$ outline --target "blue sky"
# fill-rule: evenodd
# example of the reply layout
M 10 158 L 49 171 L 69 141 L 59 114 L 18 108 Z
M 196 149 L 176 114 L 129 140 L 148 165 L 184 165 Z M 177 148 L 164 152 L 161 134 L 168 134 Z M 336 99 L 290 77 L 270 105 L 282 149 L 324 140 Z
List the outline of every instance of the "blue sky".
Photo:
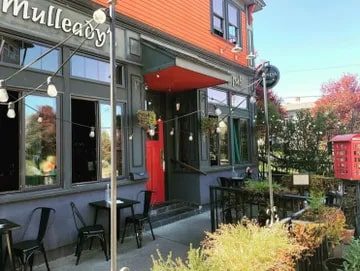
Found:
M 257 63 L 266 59 L 279 68 L 281 75 L 280 81 L 274 90 L 279 96 L 284 98 L 296 96 L 321 96 L 320 88 L 322 83 L 338 78 L 345 73 L 351 73 L 360 74 L 360 0 L 337 1 L 333 0 L 266 0 L 267 6 L 261 11 L 257 12 L 254 16 L 254 39 L 255 49 L 258 53 Z

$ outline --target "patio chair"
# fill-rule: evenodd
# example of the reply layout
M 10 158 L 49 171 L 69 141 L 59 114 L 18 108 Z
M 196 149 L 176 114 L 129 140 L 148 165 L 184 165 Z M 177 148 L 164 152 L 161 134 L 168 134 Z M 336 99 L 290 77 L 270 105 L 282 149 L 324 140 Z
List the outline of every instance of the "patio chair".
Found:
M 75 256 L 77 257 L 76 261 L 76 265 L 78 265 L 83 248 L 83 244 L 87 239 L 91 239 L 91 240 L 95 238 L 99 239 L 101 247 L 104 252 L 106 260 L 107 262 L 108 260 L 107 247 L 105 235 L 105 231 L 103 226 L 98 224 L 96 225 L 87 226 L 84 220 L 76 206 L 73 202 L 70 203 L 72 211 L 75 224 L 76 227 L 78 231 L 77 244 L 75 252 Z
M 54 215 L 56 211 L 52 208 L 44 207 L 39 207 L 34 209 L 31 213 L 23 236 L 24 236 L 29 228 L 29 226 L 33 224 L 33 221 L 40 217 L 39 222 L 38 231 L 36 239 L 25 240 L 20 242 L 13 245 L 13 251 L 15 256 L 18 257 L 25 270 L 27 269 L 27 266 L 30 266 L 30 271 L 32 271 L 33 264 L 34 258 L 35 253 L 40 252 L 43 254 L 47 270 L 50 271 L 50 270 L 45 250 L 43 242 L 49 222 L 50 218 Z
M 142 247 L 142 230 L 145 222 L 148 222 L 151 232 L 153 240 L 155 240 L 155 238 L 150 218 L 150 205 L 152 193 L 154 193 L 154 191 L 147 190 L 143 190 L 138 193 L 137 197 L 138 199 L 141 194 L 144 194 L 144 199 L 143 212 L 139 214 L 135 214 L 134 216 L 129 216 L 125 218 L 125 224 L 123 233 L 121 241 L 122 244 L 126 233 L 127 225 L 132 223 L 134 226 L 134 230 L 136 238 L 138 248 Z

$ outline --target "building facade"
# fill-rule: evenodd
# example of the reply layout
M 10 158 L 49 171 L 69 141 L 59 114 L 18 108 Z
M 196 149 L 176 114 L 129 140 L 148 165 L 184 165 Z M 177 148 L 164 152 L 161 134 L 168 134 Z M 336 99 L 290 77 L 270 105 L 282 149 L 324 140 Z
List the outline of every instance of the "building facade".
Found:
M 203 205 L 209 203 L 209 185 L 216 184 L 217 176 L 230 176 L 233 168 L 242 174 L 247 166 L 256 168 L 255 145 L 253 131 L 254 106 L 248 101 L 253 91 L 253 60 L 247 56 L 254 53 L 252 37 L 252 13 L 264 7 L 263 1 L 208 0 L 200 1 L 155 1 L 125 0 L 117 3 L 116 51 L 117 59 L 116 77 L 117 101 L 117 168 L 119 196 L 134 199 L 139 191 L 147 188 L 155 191 L 154 203 L 177 199 Z M 0 105 L 1 152 L 0 161 L 0 216 L 25 226 L 27 216 L 35 206 L 49 206 L 55 208 L 57 212 L 45 244 L 48 250 L 70 247 L 77 238 L 69 202 L 74 201 L 90 223 L 94 214 L 88 202 L 103 199 L 105 187 L 109 182 L 110 170 L 109 33 L 107 24 L 97 26 L 91 19 L 93 11 L 106 1 L 22 0 L 0 0 L 0 79 L 5 80 L 13 116 L 9 117 L 9 102 Z M 138 126 L 137 114 L 138 110 L 150 110 L 156 113 L 157 124 L 153 133 Z M 42 82 L 52 75 L 58 92 L 56 97 L 48 96 Z M 212 131 L 206 131 L 201 127 L 204 121 L 217 123 Z M 36 58 L 40 59 L 21 73 L 13 75 Z M 15 241 L 21 239 L 21 229 L 15 236 Z M 49 50 L 60 43 L 54 50 Z

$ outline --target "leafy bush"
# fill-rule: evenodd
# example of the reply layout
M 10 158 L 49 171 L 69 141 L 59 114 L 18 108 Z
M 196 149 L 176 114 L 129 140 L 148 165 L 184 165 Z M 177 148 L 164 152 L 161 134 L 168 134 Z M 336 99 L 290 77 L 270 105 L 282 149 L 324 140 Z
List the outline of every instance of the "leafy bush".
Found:
M 245 181 L 245 189 L 250 190 L 248 191 L 263 193 L 269 192 L 269 184 L 267 180 L 261 181 L 255 180 Z M 285 189 L 285 188 L 280 185 L 280 184 L 273 182 L 273 191 L 276 192 L 280 192 Z
M 298 259 L 305 248 L 295 242 L 295 240 L 289 236 L 287 228 L 280 224 L 276 224 L 271 227 L 261 227 L 250 223 L 245 226 L 241 224 L 233 225 L 222 225 L 219 230 L 214 233 L 208 233 L 203 243 L 203 250 L 191 248 L 188 255 L 188 259 L 184 262 L 180 259 L 172 260 L 170 254 L 166 260 L 159 255 L 159 260 L 153 260 L 153 271 L 201 271 L 205 270 L 218 271 L 237 271 L 241 270 L 246 271 L 266 271 L 270 270 L 283 271 L 287 271 L 294 270 L 296 259 Z
M 360 240 L 358 239 L 353 239 L 349 246 L 345 249 L 344 258 L 345 258 L 347 262 L 344 263 L 344 270 L 347 271 L 356 271 L 360 270 Z

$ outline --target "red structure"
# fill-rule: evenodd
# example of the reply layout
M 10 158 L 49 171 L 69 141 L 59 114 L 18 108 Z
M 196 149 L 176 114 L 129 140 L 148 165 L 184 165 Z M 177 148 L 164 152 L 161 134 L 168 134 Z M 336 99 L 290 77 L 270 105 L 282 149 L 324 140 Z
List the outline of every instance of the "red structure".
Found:
M 344 135 L 339 135 L 332 138 L 333 146 L 333 151 L 334 173 L 336 178 L 351 180 L 360 180 L 360 134 L 348 134 Z

